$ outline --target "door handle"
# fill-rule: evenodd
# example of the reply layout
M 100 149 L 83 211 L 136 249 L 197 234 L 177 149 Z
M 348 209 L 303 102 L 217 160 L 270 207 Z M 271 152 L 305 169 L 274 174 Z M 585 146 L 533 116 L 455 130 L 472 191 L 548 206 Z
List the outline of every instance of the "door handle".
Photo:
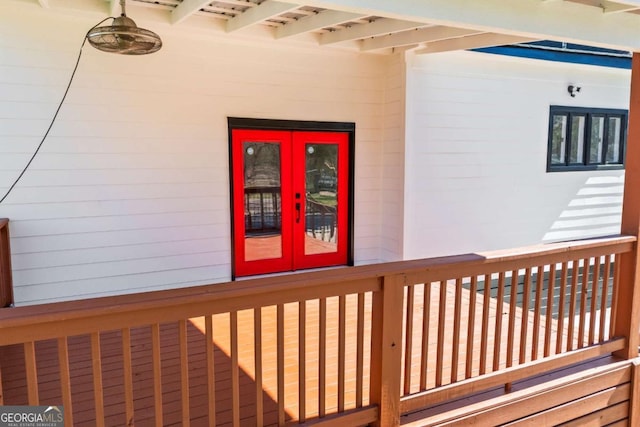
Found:
M 296 215 L 296 223 L 299 223 L 300 221 L 301 211 L 300 213 L 301 206 L 299 202 L 297 202 L 295 203 Z

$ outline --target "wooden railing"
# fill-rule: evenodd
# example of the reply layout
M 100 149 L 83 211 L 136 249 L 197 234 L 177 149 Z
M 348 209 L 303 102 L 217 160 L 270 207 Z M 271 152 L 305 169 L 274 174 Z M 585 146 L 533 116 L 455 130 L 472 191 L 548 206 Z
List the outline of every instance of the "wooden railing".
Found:
M 434 269 L 410 275 L 405 288 L 405 315 L 403 328 L 402 413 L 408 412 L 481 389 L 503 384 L 509 389 L 510 382 L 530 376 L 532 372 L 549 370 L 622 349 L 625 340 L 613 339 L 613 324 L 611 320 L 615 315 L 619 273 L 619 255 L 632 249 L 628 240 L 620 239 L 603 245 L 580 242 L 556 251 L 529 252 L 521 258 L 510 256 L 503 258 L 494 253 L 486 260 L 459 265 L 456 269 Z
M 612 337 L 609 326 L 616 314 L 617 256 L 635 249 L 635 237 L 617 237 L 525 248 L 518 251 L 469 255 L 355 267 L 183 289 L 0 310 L 0 373 L 6 388 L 0 391 L 0 404 L 63 404 L 67 423 L 81 425 L 188 424 L 229 425 L 286 425 L 323 420 L 328 425 L 398 425 L 401 414 L 448 399 L 523 378 L 623 348 L 625 339 Z M 24 390 L 17 386 L 23 376 Z

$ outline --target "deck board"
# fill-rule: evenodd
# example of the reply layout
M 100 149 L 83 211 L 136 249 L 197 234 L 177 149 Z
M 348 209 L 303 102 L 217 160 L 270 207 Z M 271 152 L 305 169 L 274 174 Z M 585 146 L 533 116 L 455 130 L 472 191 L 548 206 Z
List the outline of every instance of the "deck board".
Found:
M 135 423 L 139 426 L 154 425 L 154 395 L 151 326 L 131 328 L 131 344 Z M 68 339 L 74 422 L 75 426 L 92 426 L 95 418 L 90 336 L 76 336 Z M 106 425 L 125 425 L 125 412 L 121 331 L 108 331 L 100 334 Z M 193 425 L 208 425 L 208 399 L 206 354 L 207 346 L 203 317 L 187 321 L 190 412 Z M 160 324 L 163 419 L 165 425 L 181 425 L 181 398 L 180 355 L 177 323 Z M 256 390 L 255 385 L 253 310 L 238 312 L 238 348 L 241 425 L 255 425 Z M 229 314 L 213 315 L 216 409 L 216 425 L 231 425 L 232 418 Z M 263 383 L 262 392 L 265 425 L 276 425 L 278 420 L 277 396 L 276 307 L 264 307 L 262 311 L 262 349 Z M 284 305 L 286 326 L 284 335 L 285 397 L 286 420 L 298 419 L 298 304 Z M 319 353 L 319 301 L 306 302 L 306 419 L 312 418 L 318 415 Z M 0 363 L 3 396 L 5 405 L 26 405 L 27 399 L 23 346 L 14 345 L 0 348 Z M 35 343 L 41 405 L 62 405 L 58 360 L 57 339 Z M 338 405 L 338 298 L 329 298 L 327 302 L 326 389 L 326 413 L 334 412 Z M 356 407 L 357 295 L 349 295 L 346 301 L 346 317 L 345 408 Z M 411 363 L 411 392 L 418 391 L 420 363 L 419 359 L 422 328 L 422 286 L 417 286 L 415 296 L 412 358 Z M 433 387 L 437 343 L 439 284 L 431 284 L 428 370 L 429 374 L 428 388 Z M 492 297 L 488 305 L 490 312 L 486 345 L 488 349 L 486 365 L 491 372 L 496 313 L 505 316 L 507 305 L 499 304 Z M 479 372 L 483 297 L 480 292 L 475 299 L 473 375 Z M 461 326 L 458 379 L 464 379 L 467 342 L 467 321 L 464 304 Z M 447 332 L 444 347 L 443 380 L 445 384 L 451 381 L 452 334 Z M 364 342 L 364 406 L 368 403 L 370 340 Z M 453 328 L 454 284 L 447 283 L 446 328 Z M 501 334 L 500 367 L 506 366 L 506 340 L 508 319 L 504 317 Z M 365 297 L 365 337 L 370 337 L 371 319 L 371 294 Z M 530 311 L 525 321 L 530 332 L 535 321 Z M 461 301 L 469 303 L 471 294 L 464 288 Z M 516 325 L 523 321 L 522 310 L 516 310 Z M 555 342 L 556 320 L 552 324 L 552 342 Z M 531 354 L 532 338 L 528 337 L 527 354 Z M 516 359 L 520 338 L 515 336 L 515 355 Z M 540 330 L 544 335 L 544 318 Z

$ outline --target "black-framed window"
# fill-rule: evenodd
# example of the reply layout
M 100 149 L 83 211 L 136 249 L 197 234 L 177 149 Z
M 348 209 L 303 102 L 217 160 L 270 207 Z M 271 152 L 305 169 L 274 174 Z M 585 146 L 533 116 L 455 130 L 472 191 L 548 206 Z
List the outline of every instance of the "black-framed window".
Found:
M 564 171 L 606 169 L 623 169 L 625 156 L 628 110 L 555 106 L 551 105 L 549 118 L 547 172 Z

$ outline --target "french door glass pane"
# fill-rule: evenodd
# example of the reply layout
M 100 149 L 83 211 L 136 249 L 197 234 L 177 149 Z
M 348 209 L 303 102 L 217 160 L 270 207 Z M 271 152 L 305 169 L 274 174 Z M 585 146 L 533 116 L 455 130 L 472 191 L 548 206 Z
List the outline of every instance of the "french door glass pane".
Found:
M 593 116 L 591 119 L 590 144 L 589 163 L 594 164 L 601 164 L 603 161 L 603 152 L 602 154 L 604 137 L 605 118 L 602 116 Z
M 245 142 L 243 146 L 244 158 L 244 211 L 245 233 L 245 260 L 249 261 L 278 258 L 282 257 L 281 208 L 281 177 L 280 144 L 255 142 Z
M 305 144 L 305 176 L 306 209 L 305 216 L 305 255 L 337 252 L 338 223 L 337 219 L 338 201 L 338 178 L 337 174 L 338 160 L 338 144 Z
M 606 163 L 621 163 L 621 154 L 620 150 L 621 136 L 621 130 L 622 124 L 621 117 L 608 117 L 607 149 Z
M 553 119 L 551 157 L 551 164 L 557 164 L 564 165 L 566 161 L 565 157 L 566 149 L 567 117 L 566 115 L 554 115 Z
M 584 149 L 586 116 L 574 115 L 576 116 L 572 116 L 571 127 L 571 147 L 569 161 L 570 164 L 580 164 L 584 163 Z

